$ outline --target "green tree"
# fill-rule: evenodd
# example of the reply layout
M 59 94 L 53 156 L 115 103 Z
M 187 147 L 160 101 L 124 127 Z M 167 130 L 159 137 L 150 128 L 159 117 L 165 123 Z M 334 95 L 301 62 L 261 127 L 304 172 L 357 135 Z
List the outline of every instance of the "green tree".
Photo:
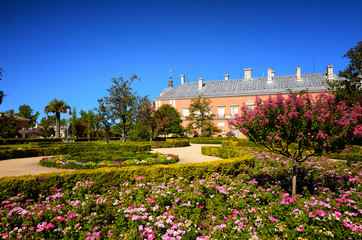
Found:
M 18 128 L 18 123 L 13 115 L 0 113 L 0 138 L 14 138 L 17 134 L 19 127 Z
M 59 138 L 60 136 L 60 114 L 62 113 L 66 113 L 68 109 L 69 110 L 71 109 L 69 105 L 67 105 L 63 99 L 61 100 L 53 99 L 46 107 L 45 105 L 44 111 L 47 115 L 50 113 L 55 113 L 56 117 L 56 137 Z
M 180 113 L 172 106 L 168 104 L 165 104 L 156 110 L 155 115 L 156 120 L 158 125 L 162 125 L 158 128 L 158 134 L 167 135 L 171 134 L 175 134 L 180 136 L 183 135 L 183 128 L 181 125 L 182 121 Z
M 87 116 L 87 131 L 88 129 L 87 134 L 89 139 L 93 134 L 93 132 L 95 125 L 95 119 L 94 121 L 95 116 L 94 112 L 91 110 L 89 110 Z
M 188 132 L 196 134 L 200 133 L 200 137 L 207 137 L 211 136 L 215 133 L 221 132 L 221 130 L 214 125 L 212 120 L 216 116 L 211 113 L 211 107 L 210 109 L 211 100 L 207 98 L 200 94 L 197 99 L 192 100 L 189 109 L 189 116 L 186 117 L 186 120 L 190 121 L 187 127 Z
M 106 142 L 108 145 L 110 136 L 111 131 L 111 127 L 114 126 L 116 118 L 115 117 L 115 112 L 113 107 L 109 104 L 106 103 L 108 102 L 104 99 L 98 99 L 98 104 L 100 105 L 96 108 L 94 108 L 95 112 L 97 113 L 96 117 L 97 119 L 96 120 L 99 124 L 101 126 L 104 128 Z
M 54 128 L 53 127 L 56 123 L 56 117 L 54 116 L 46 116 L 48 117 L 43 117 L 40 122 L 40 126 L 38 128 L 40 132 L 42 137 L 46 138 L 51 136 L 55 134 Z
M 30 123 L 30 127 L 34 127 L 40 114 L 38 111 L 34 114 L 33 115 L 34 110 L 28 105 L 24 104 L 24 105 L 19 106 L 18 110 L 19 112 L 15 114 L 20 117 L 26 118 L 31 120 Z
M 105 97 L 105 102 L 113 108 L 116 119 L 119 120 L 117 127 L 119 129 L 122 136 L 122 141 L 125 142 L 128 134 L 136 120 L 136 114 L 139 102 L 139 98 L 136 93 L 132 91 L 132 84 L 135 79 L 138 79 L 136 75 L 134 75 L 128 80 L 124 80 L 123 77 L 115 78 L 112 79 L 113 84 L 110 89 L 107 89 L 110 95 L 109 97 Z
M 337 102 L 341 101 L 345 101 L 348 107 L 354 106 L 358 102 L 362 102 L 362 89 L 361 85 L 362 81 L 362 41 L 359 41 L 355 47 L 350 49 L 343 57 L 345 58 L 349 58 L 349 64 L 345 70 L 339 72 L 339 76 L 344 78 L 341 80 L 327 80 L 329 87 L 335 97 Z
M 12 109 L 8 110 L 4 113 L 12 114 L 10 115 L 15 115 L 15 111 Z
M 3 91 L 0 91 L 0 106 L 2 104 L 3 98 L 5 95 Z M 0 80 L 2 80 L 2 74 L 3 72 L 2 68 L 0 68 Z
M 73 109 L 71 121 L 71 127 L 72 137 L 75 138 L 77 137 L 77 120 L 76 109 L 74 106 Z

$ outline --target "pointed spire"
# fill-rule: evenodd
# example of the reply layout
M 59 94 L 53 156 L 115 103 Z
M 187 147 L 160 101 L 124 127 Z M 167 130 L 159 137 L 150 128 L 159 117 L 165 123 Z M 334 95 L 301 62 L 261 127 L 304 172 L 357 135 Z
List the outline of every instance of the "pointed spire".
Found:
M 170 75 L 168 85 L 168 87 L 173 87 L 173 82 L 171 74 L 171 69 L 170 71 Z

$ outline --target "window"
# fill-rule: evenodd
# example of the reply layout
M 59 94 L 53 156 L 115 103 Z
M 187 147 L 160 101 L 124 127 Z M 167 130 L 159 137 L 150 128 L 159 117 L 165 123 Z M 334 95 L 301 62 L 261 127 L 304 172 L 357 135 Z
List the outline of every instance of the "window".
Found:
M 231 105 L 231 117 L 235 117 L 235 114 L 238 114 L 238 110 L 239 106 L 237 105 Z
M 246 107 L 250 109 L 254 109 L 254 102 L 250 100 L 252 99 L 249 97 L 249 99 L 247 103 L 246 102 Z
M 221 118 L 225 118 L 225 106 L 218 106 L 218 117 Z
M 188 117 L 189 115 L 189 108 L 183 108 L 183 117 Z

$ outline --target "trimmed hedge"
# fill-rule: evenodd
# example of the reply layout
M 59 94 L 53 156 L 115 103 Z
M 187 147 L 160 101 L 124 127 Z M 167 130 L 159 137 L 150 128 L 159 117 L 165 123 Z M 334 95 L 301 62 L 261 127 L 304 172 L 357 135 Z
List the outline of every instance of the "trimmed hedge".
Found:
M 150 142 L 153 149 L 154 148 L 168 148 L 179 147 L 183 147 L 190 146 L 190 140 L 184 139 L 178 140 L 180 139 L 168 139 L 165 141 L 154 141 Z
M 206 146 L 202 146 L 201 151 L 202 154 L 205 155 L 212 156 L 216 156 L 224 159 L 240 157 L 244 156 L 247 151 L 250 148 L 236 148 L 226 147 Z
M 10 138 L 8 139 L 0 139 L 0 145 L 8 145 L 21 144 L 34 143 L 38 143 L 42 142 L 43 143 L 48 143 L 61 142 L 65 139 L 63 138 Z M 93 137 L 89 138 L 85 137 L 80 137 L 82 138 L 77 138 L 74 140 L 75 142 L 90 141 L 102 141 L 105 139 L 102 137 Z M 118 137 L 113 137 L 109 139 L 112 140 L 120 140 L 120 138 Z
M 116 144 L 106 144 L 72 143 L 59 143 L 57 144 L 52 144 L 48 147 L 42 146 L 35 146 L 29 145 L 21 146 L 22 149 L 9 148 L 5 149 L 0 149 L 0 160 L 15 158 L 21 158 L 39 156 L 45 156 L 74 153 L 88 151 L 119 151 L 138 152 L 151 151 L 151 143 L 142 143 L 132 144 L 128 143 Z
M 23 195 L 27 198 L 38 199 L 39 194 L 44 195 L 49 195 L 53 193 L 55 189 L 59 189 L 68 190 L 73 188 L 77 182 L 92 179 L 95 183 L 93 187 L 95 192 L 117 185 L 121 182 L 127 181 L 134 184 L 136 176 L 144 176 L 149 182 L 163 182 L 171 178 L 177 178 L 181 177 L 190 180 L 210 178 L 216 173 L 223 175 L 236 176 L 241 173 L 248 171 L 248 166 L 252 166 L 254 158 L 252 154 L 245 152 L 243 156 L 239 158 L 203 163 L 186 164 L 143 166 L 135 166 L 120 168 L 104 168 L 92 170 L 81 170 L 66 172 L 51 173 L 35 175 L 31 175 L 16 177 L 6 177 L 0 178 L 0 202 L 18 194 Z
M 191 143 L 198 144 L 223 144 L 221 143 L 228 139 L 229 138 L 223 138 L 219 137 L 217 138 L 194 138 L 190 139 Z

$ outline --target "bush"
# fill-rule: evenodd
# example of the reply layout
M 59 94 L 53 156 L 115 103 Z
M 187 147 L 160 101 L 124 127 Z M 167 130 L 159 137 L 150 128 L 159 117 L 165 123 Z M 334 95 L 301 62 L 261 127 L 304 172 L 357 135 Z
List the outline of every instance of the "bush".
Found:
M 184 139 L 178 140 L 180 139 L 168 139 L 165 141 L 153 141 L 151 142 L 152 146 L 152 148 L 168 148 L 179 147 L 183 147 L 190 146 L 190 140 Z
M 191 143 L 200 144 L 222 144 L 223 141 L 227 139 L 227 138 L 218 137 L 216 138 L 194 138 L 190 139 Z
M 39 156 L 44 156 L 64 154 L 84 152 L 85 151 L 116 151 L 139 152 L 151 151 L 151 143 L 112 143 L 108 144 L 86 143 L 55 143 L 47 145 L 22 145 L 21 147 L 15 146 L 17 147 L 0 148 L 0 160 L 15 158 L 19 158 Z
M 362 155 L 360 154 L 348 154 L 346 157 L 347 162 L 347 166 L 350 166 L 359 162 L 362 162 Z
M 201 148 L 201 152 L 203 155 L 214 156 L 219 157 L 224 159 L 240 157 L 244 156 L 248 149 L 249 148 L 241 148 L 221 147 L 216 147 L 204 146 Z
M 244 171 L 246 164 L 252 163 L 253 155 L 249 153 L 245 153 L 243 157 L 239 158 L 204 163 L 186 164 L 143 166 L 133 166 L 121 168 L 103 168 L 92 170 L 80 170 L 73 172 L 66 172 L 52 173 L 14 177 L 8 177 L 0 178 L 0 201 L 19 194 L 23 195 L 27 198 L 37 199 L 39 195 L 49 195 L 56 189 L 62 188 L 64 190 L 72 189 L 78 181 L 85 181 L 91 179 L 97 183 L 97 190 L 118 185 L 120 181 L 128 181 L 133 184 L 136 176 L 145 176 L 149 181 L 162 182 L 168 179 L 182 177 L 189 180 L 205 178 L 209 178 L 216 173 L 223 175 L 235 176 Z

